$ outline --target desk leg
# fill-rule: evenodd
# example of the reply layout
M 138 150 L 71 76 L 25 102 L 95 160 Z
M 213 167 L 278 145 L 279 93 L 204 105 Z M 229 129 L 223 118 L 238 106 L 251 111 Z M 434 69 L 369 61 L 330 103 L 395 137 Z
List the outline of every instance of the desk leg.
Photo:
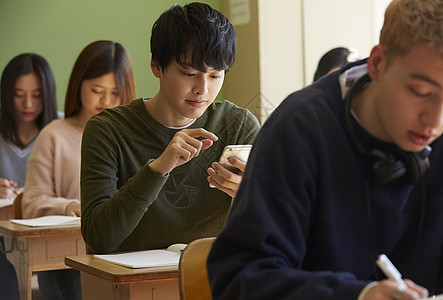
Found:
M 29 261 L 28 240 L 24 238 L 12 238 L 9 236 L 4 236 L 6 255 L 7 258 L 15 268 L 17 274 L 19 291 L 20 295 L 20 300 L 31 300 L 32 291 L 31 288 L 31 281 L 32 273 L 29 267 Z

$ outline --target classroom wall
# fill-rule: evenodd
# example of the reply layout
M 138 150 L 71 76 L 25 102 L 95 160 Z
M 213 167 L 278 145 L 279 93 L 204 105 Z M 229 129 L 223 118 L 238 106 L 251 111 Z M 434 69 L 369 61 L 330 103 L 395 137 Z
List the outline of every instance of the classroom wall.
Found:
M 235 64 L 226 77 L 224 87 L 225 97 L 235 103 L 250 110 L 262 124 L 270 114 L 288 94 L 296 89 L 296 83 L 303 82 L 304 56 L 301 43 L 302 39 L 301 27 L 302 23 L 300 0 L 222 0 L 222 10 L 231 21 L 236 31 L 238 39 L 237 48 L 237 58 Z
M 275 106 L 289 93 L 310 83 L 319 58 L 330 48 L 338 46 L 353 46 L 360 50 L 362 57 L 367 56 L 371 48 L 377 41 L 383 18 L 383 12 L 390 0 L 271 0 L 201 0 L 224 12 L 233 23 L 239 37 L 236 63 L 228 75 L 218 99 L 226 98 L 241 106 L 247 107 L 263 122 Z M 66 88 L 74 61 L 80 52 L 88 43 L 100 39 L 108 39 L 120 42 L 128 51 L 132 59 L 136 79 L 137 97 L 152 97 L 158 89 L 158 80 L 152 75 L 149 65 L 150 56 L 149 41 L 151 27 L 161 13 L 175 3 L 184 4 L 191 1 L 177 0 L 78 0 L 74 1 L 58 0 L 0 0 L 0 71 L 17 54 L 25 52 L 35 52 L 44 56 L 49 62 L 54 72 L 57 88 L 58 109 L 63 111 Z M 230 15 L 233 7 L 248 7 L 248 19 L 238 15 Z
M 378 43 L 380 30 L 381 30 L 384 18 L 384 12 L 391 0 L 341 0 L 337 1 L 323 0 L 302 0 L 303 14 L 303 27 L 304 35 L 303 40 L 305 60 L 305 77 L 304 86 L 312 83 L 319 59 L 329 50 L 336 47 L 353 47 L 358 49 L 362 58 L 368 57 L 372 48 Z
M 226 78 L 224 88 L 224 96 L 237 104 L 247 107 L 258 119 L 262 124 L 277 106 L 291 93 L 312 83 L 314 73 L 319 60 L 324 53 L 332 48 L 340 46 L 357 48 L 363 58 L 368 56 L 372 47 L 378 43 L 379 32 L 382 26 L 384 11 L 391 0 L 277 0 L 222 0 L 222 10 L 231 20 L 238 35 L 238 54 L 236 63 Z
M 152 97 L 158 88 L 158 81 L 152 74 L 149 66 L 150 58 L 149 38 L 152 25 L 161 13 L 176 3 L 184 4 L 192 1 L 174 0 L 77 0 L 73 1 L 61 0 L 0 0 L 0 70 L 2 71 L 8 62 L 16 55 L 26 52 L 36 52 L 47 59 L 54 73 L 56 82 L 58 109 L 63 111 L 66 88 L 73 65 L 78 55 L 87 44 L 96 40 L 105 39 L 116 41 L 122 44 L 128 51 L 132 59 L 136 81 L 137 97 Z M 221 0 L 199 0 L 210 5 L 220 11 Z
M 254 1 L 246 3 L 249 13 L 245 22 L 241 20 L 237 21 L 231 10 L 234 1 L 226 0 L 222 0 L 222 11 L 230 20 L 234 27 L 237 35 L 236 61 L 233 66 L 225 77 L 224 88 L 224 93 L 227 99 L 242 107 L 246 107 L 256 116 L 259 114 L 261 107 L 256 105 L 257 99 L 261 96 L 259 95 L 260 87 L 260 78 L 259 33 L 257 29 L 259 20 L 258 13 L 258 4 Z

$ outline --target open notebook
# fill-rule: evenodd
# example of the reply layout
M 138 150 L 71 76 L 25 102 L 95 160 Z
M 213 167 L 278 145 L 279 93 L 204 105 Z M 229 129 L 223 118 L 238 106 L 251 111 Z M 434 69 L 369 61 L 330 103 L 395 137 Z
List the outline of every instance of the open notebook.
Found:
M 67 226 L 80 225 L 80 217 L 67 216 L 61 215 L 48 215 L 50 216 L 45 216 L 37 218 L 29 219 L 10 219 L 11 222 L 17 224 L 33 227 L 54 226 Z
M 132 252 L 117 254 L 92 255 L 94 259 L 101 260 L 119 265 L 131 268 L 145 268 L 154 267 L 171 266 L 178 265 L 181 253 L 187 245 L 185 244 L 173 244 L 166 249 L 168 250 L 152 250 Z

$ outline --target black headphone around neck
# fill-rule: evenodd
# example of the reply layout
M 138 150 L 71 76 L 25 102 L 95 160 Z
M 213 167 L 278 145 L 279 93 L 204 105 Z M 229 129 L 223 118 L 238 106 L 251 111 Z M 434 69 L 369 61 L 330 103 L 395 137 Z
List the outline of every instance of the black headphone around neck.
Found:
M 397 147 L 395 153 L 391 154 L 386 153 L 379 149 L 374 148 L 370 149 L 365 148 L 362 142 L 356 136 L 353 129 L 353 118 L 351 114 L 351 104 L 352 98 L 355 94 L 363 89 L 371 80 L 368 73 L 354 82 L 345 97 L 345 118 L 347 130 L 355 148 L 359 154 L 371 161 L 370 166 L 370 170 L 371 174 L 370 181 L 371 186 L 378 187 L 389 183 L 406 175 L 408 183 L 415 184 L 422 178 L 429 168 L 430 164 L 429 157 L 432 149 L 428 146 L 420 152 L 407 152 Z

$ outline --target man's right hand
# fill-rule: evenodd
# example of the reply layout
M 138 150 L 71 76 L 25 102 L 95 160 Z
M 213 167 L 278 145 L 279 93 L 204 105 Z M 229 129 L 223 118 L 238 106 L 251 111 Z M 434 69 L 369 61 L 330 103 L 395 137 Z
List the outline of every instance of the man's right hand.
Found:
M 199 155 L 200 151 L 208 148 L 212 146 L 213 142 L 218 140 L 218 137 L 212 133 L 202 128 L 196 129 L 184 129 L 176 133 L 170 143 L 159 157 L 149 164 L 150 168 L 159 175 L 165 175 L 171 172 L 176 167 L 182 165 Z M 198 136 L 204 138 L 203 140 L 197 140 Z
M 416 300 L 423 299 L 428 297 L 428 291 L 424 288 L 407 279 L 404 280 L 407 286 L 405 290 L 399 289 L 399 286 L 394 280 L 386 279 L 377 282 L 364 293 L 359 299 L 366 300 L 387 300 L 391 299 L 404 300 Z

